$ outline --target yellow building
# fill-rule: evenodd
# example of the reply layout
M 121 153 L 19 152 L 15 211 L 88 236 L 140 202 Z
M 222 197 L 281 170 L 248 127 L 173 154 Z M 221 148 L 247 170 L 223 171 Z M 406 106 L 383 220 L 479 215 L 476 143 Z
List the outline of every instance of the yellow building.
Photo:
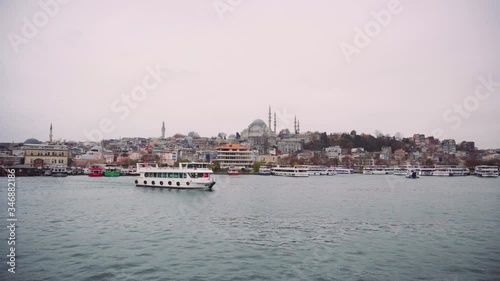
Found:
M 68 166 L 69 150 L 67 146 L 63 145 L 34 144 L 24 144 L 23 148 L 25 160 L 24 163 L 27 165 L 38 167 L 60 165 Z

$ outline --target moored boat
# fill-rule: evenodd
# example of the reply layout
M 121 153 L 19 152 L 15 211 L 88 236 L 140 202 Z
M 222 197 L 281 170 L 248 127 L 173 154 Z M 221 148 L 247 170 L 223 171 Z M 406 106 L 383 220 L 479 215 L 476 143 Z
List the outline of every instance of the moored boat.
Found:
M 103 168 L 99 166 L 93 166 L 88 169 L 88 173 L 89 177 L 102 177 L 104 175 Z
M 324 166 L 309 165 L 305 167 L 307 167 L 310 176 L 332 176 L 336 174 L 336 173 L 333 168 L 331 168 Z
M 60 165 L 55 165 L 51 170 L 51 176 L 54 177 L 67 177 L 68 175 L 68 171 L 66 166 Z
M 271 169 L 271 174 L 277 176 L 302 177 L 309 177 L 309 172 L 307 167 L 303 166 L 276 166 Z
M 149 165 L 145 163 L 137 163 L 137 172 L 139 172 L 139 178 L 135 180 L 136 186 L 155 187 L 161 187 L 177 189 L 212 189 L 216 182 L 212 176 L 213 172 L 209 167 L 209 163 L 192 162 L 188 163 L 179 163 L 179 167 L 175 168 L 171 167 L 158 167 L 158 164 Z
M 415 169 L 417 168 L 413 169 L 408 169 L 406 172 L 405 177 L 408 178 L 415 179 L 419 178 L 420 174 L 420 173 L 419 169 Z
M 235 168 L 233 167 L 228 170 L 228 175 L 234 176 L 239 175 L 239 171 Z
M 117 177 L 121 175 L 121 172 L 119 167 L 115 165 L 107 165 L 104 167 L 104 171 L 103 175 L 106 177 Z
M 468 168 L 464 166 L 437 166 L 434 171 L 433 174 L 435 176 L 464 176 L 469 175 L 470 172 Z
M 363 174 L 370 175 L 387 175 L 395 173 L 393 172 L 395 171 L 391 168 L 384 166 L 367 166 L 363 168 Z
M 271 175 L 271 168 L 270 168 L 266 166 L 261 166 L 259 169 L 259 175 Z
M 421 176 L 433 176 L 433 174 L 435 170 L 435 168 L 427 167 L 422 167 L 420 173 Z
M 352 169 L 345 168 L 341 167 L 335 167 L 334 170 L 336 173 L 337 174 L 352 174 Z
M 475 167 L 475 175 L 479 177 L 499 177 L 499 167 L 497 166 L 480 165 Z

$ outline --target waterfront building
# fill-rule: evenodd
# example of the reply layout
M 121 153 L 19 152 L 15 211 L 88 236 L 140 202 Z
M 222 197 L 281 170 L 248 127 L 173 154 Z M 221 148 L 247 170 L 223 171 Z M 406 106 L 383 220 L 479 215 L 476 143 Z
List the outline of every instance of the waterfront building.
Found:
M 61 165 L 65 166 L 68 165 L 69 155 L 69 148 L 65 145 L 60 145 L 38 144 L 33 144 L 25 143 L 22 149 L 24 150 L 25 164 L 30 165 L 36 167 L 40 167 L 57 165 Z
M 226 144 L 215 148 L 217 152 L 217 160 L 219 163 L 221 168 L 225 169 L 230 167 L 241 168 L 251 168 L 253 164 L 253 153 L 248 146 L 244 146 L 239 144 Z
M 331 159 L 338 158 L 342 153 L 342 149 L 338 146 L 333 146 L 325 148 L 325 152 L 328 158 Z

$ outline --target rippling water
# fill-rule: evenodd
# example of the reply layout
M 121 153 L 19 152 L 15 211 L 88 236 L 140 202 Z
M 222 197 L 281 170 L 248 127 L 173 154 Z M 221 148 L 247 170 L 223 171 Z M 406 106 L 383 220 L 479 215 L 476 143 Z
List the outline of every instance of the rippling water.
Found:
M 330 177 L 290 178 L 254 176 L 220 176 L 213 192 L 134 187 L 132 177 L 108 178 L 73 177 L 61 178 L 42 177 L 32 178 L 17 178 L 17 262 L 15 275 L 7 272 L 6 190 L 7 178 L 0 178 L 2 254 L 0 280 L 458 280 L 500 280 L 500 179 L 424 177 L 414 180 L 391 176 L 338 175 Z

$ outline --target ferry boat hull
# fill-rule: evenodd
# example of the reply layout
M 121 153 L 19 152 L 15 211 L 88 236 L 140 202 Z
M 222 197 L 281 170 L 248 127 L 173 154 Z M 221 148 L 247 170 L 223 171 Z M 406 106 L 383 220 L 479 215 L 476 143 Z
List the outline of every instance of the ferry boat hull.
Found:
M 187 181 L 184 179 L 176 179 L 154 178 L 150 178 L 146 179 L 140 178 L 135 180 L 136 187 L 157 187 L 161 188 L 182 189 L 207 189 L 211 190 L 215 184 L 215 181 L 203 182 Z

